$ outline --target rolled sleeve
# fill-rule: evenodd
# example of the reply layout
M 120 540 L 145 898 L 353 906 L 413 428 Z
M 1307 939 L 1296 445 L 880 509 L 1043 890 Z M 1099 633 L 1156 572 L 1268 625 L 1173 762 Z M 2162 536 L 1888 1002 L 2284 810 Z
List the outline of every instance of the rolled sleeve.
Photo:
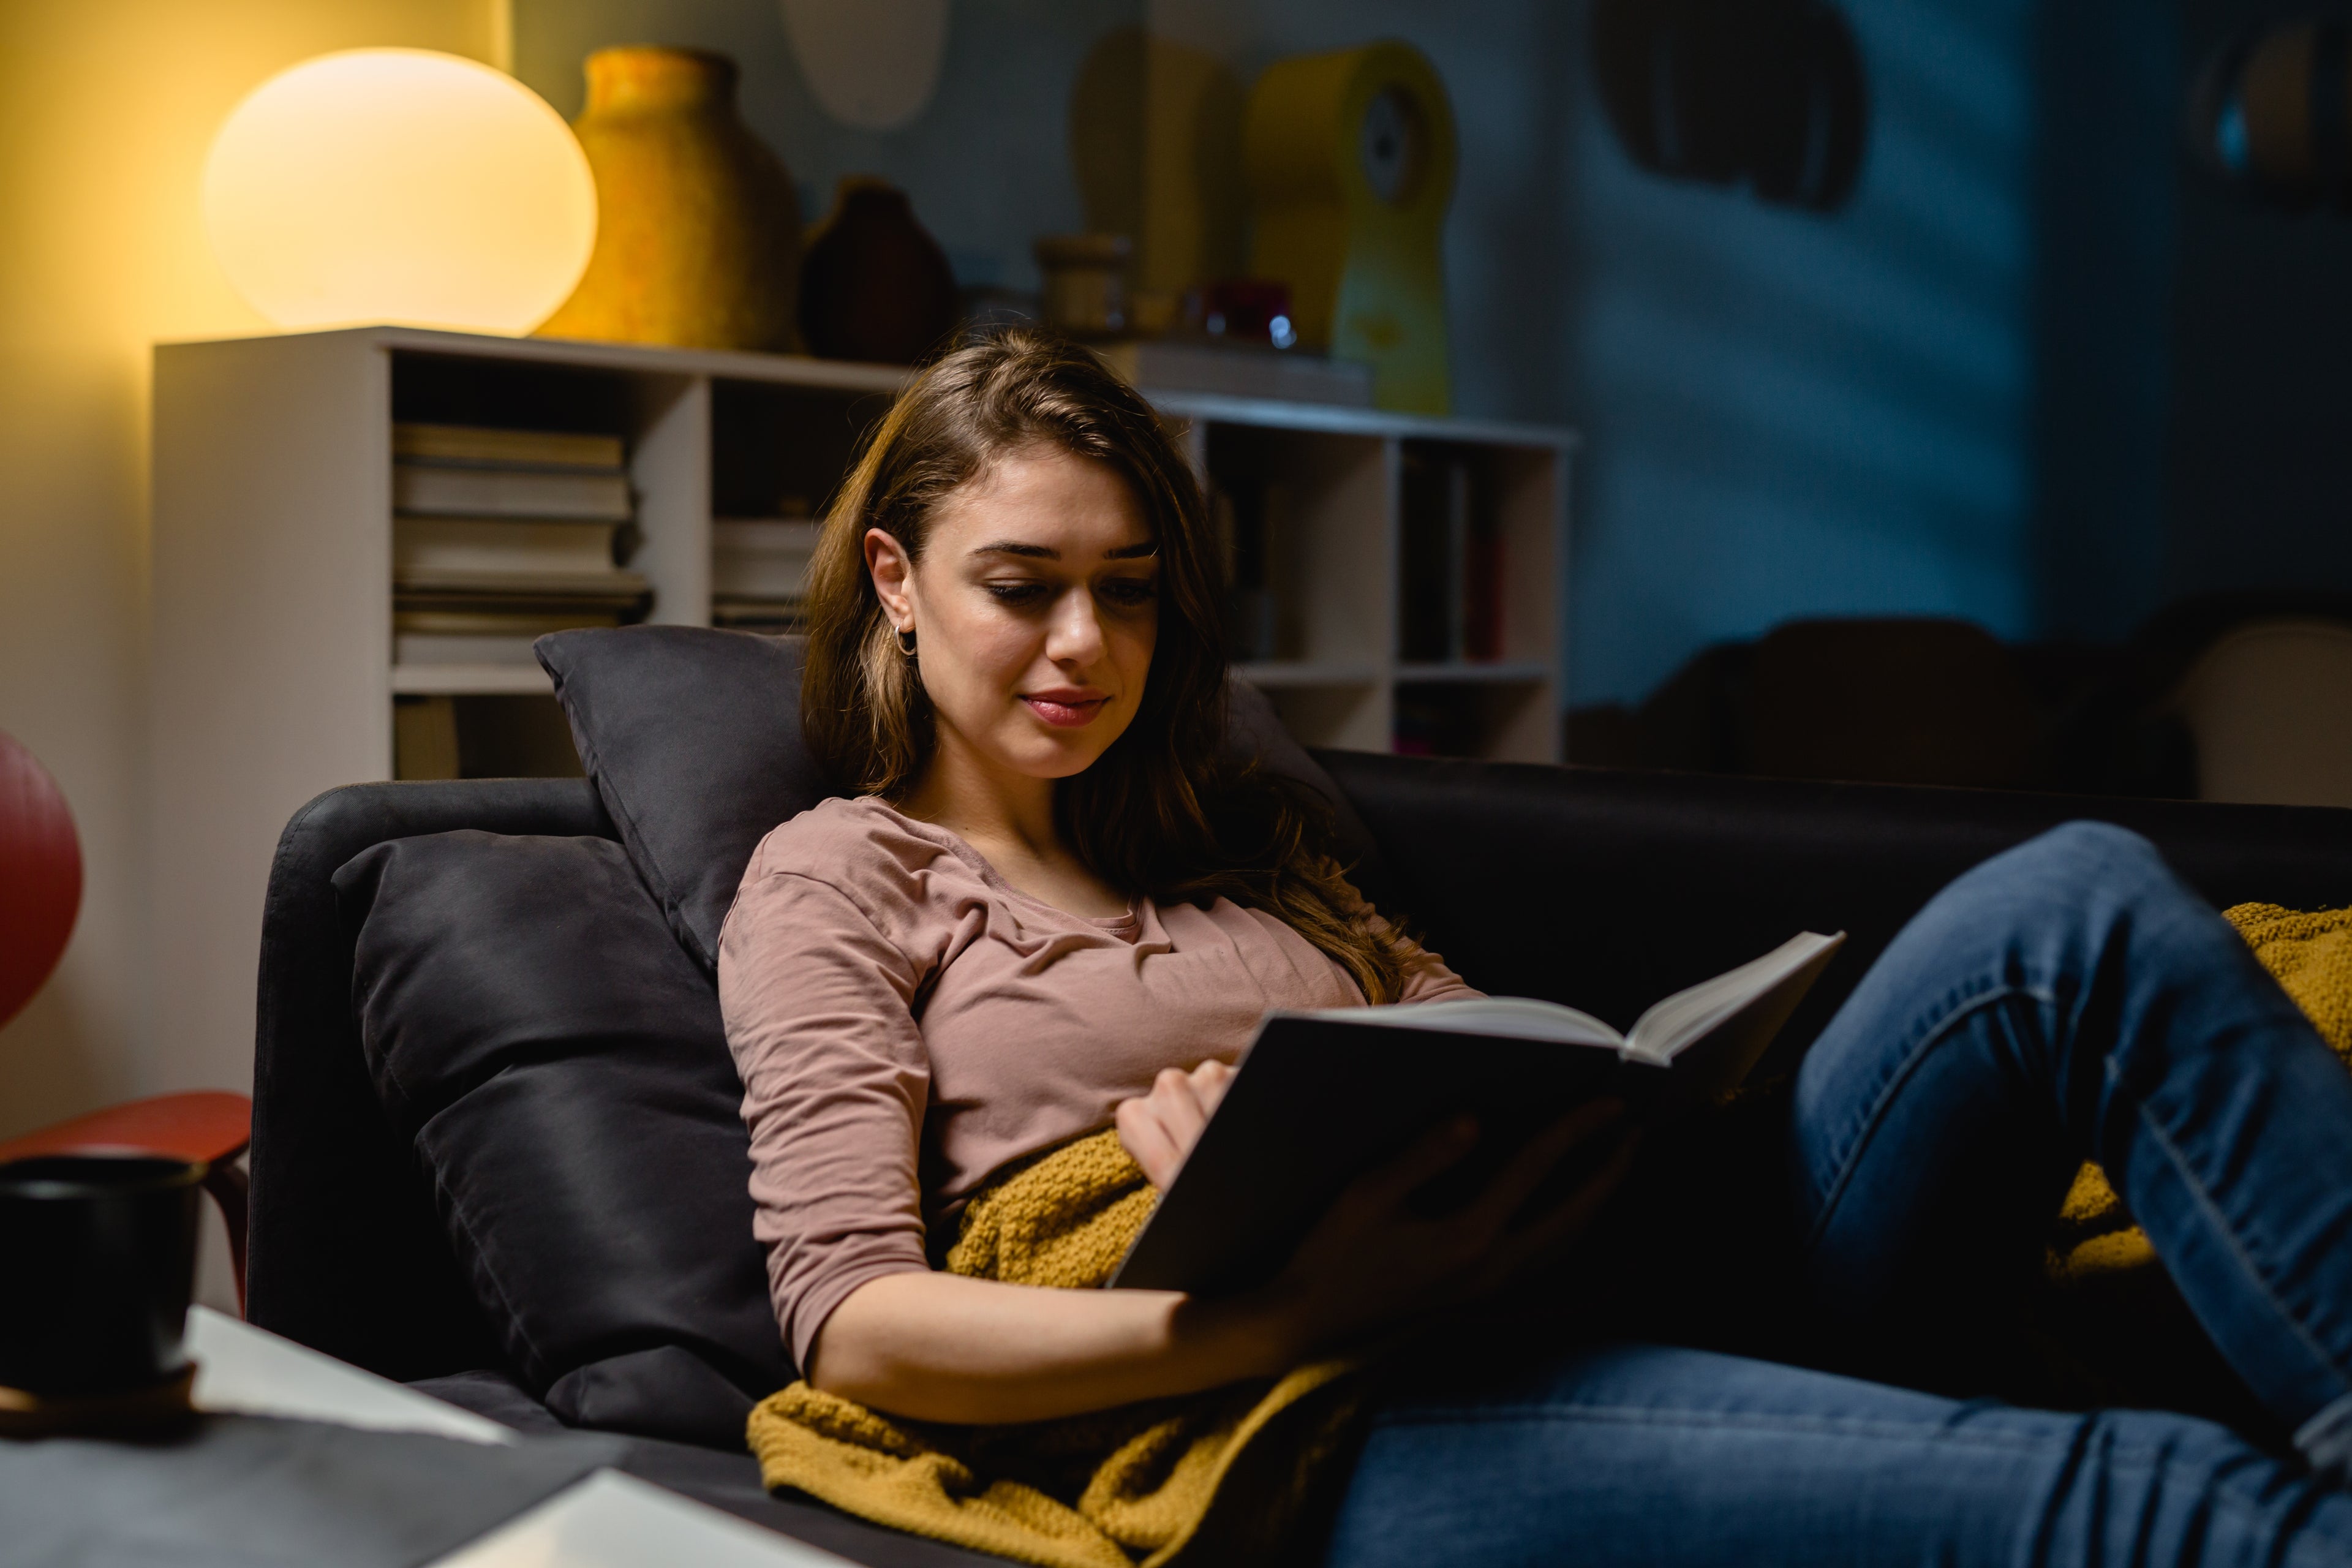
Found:
M 923 973 L 852 899 L 825 882 L 791 872 L 770 872 L 745 882 L 721 937 L 718 980 L 726 1034 L 745 1089 L 742 1114 L 750 1134 L 755 1234 L 766 1249 L 772 1300 L 782 1337 L 797 1366 L 805 1368 L 823 1322 L 847 1296 L 877 1277 L 927 1268 L 918 1152 L 929 1083 L 929 1056 L 912 1011 Z

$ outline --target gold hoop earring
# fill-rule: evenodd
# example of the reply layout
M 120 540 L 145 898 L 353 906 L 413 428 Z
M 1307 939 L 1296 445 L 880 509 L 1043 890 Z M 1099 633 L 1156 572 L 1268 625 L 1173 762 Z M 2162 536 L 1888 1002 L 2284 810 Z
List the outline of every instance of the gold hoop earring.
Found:
M 916 633 L 912 627 L 897 629 L 896 636 L 898 647 L 902 655 L 909 658 L 915 658 L 917 651 Z

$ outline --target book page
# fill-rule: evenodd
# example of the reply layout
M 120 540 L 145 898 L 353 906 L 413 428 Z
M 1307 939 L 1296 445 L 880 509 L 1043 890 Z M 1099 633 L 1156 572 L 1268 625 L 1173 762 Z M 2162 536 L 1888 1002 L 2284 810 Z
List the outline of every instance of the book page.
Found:
M 1403 1004 L 1319 1010 L 1305 1016 L 1335 1021 L 1551 1042 L 1622 1048 L 1625 1038 L 1598 1018 L 1571 1007 L 1530 998 L 1503 996 L 1416 1004 Z
M 1706 1037 L 1733 1015 L 1781 984 L 1843 941 L 1843 932 L 1833 936 L 1804 931 L 1761 957 L 1659 1001 L 1640 1017 L 1629 1036 L 1628 1057 L 1663 1066 L 1691 1044 Z

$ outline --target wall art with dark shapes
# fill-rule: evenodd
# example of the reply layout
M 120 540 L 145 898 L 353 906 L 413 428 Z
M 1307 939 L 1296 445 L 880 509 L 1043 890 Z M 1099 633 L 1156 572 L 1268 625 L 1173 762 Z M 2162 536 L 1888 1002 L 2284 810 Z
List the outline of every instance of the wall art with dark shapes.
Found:
M 1592 56 L 1604 111 L 1629 155 L 1640 166 L 1660 175 L 1750 188 L 1763 201 L 1825 213 L 1848 200 L 1859 178 L 1868 136 L 1869 107 L 1865 75 L 1853 32 L 1843 13 L 1824 0 L 1598 0 L 1591 16 Z
M 2352 27 L 2339 16 L 2273 21 L 2242 33 L 2217 52 L 2200 72 L 2189 106 L 2190 140 L 2206 167 L 2263 203 L 2293 211 L 2352 210 Z

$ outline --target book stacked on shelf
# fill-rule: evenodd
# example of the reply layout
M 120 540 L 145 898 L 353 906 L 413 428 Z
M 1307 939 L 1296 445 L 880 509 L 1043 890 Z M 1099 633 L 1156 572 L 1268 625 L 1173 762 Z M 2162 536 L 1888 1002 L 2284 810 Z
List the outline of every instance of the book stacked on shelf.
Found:
M 1404 455 L 1400 494 L 1402 545 L 1398 656 L 1410 663 L 1492 662 L 1501 658 L 1504 646 L 1503 590 L 1506 565 L 1501 531 L 1491 506 L 1483 505 L 1474 468 L 1462 455 L 1408 447 Z
M 712 622 L 719 626 L 768 633 L 797 632 L 803 629 L 808 569 L 822 527 L 821 522 L 804 517 L 724 519 L 713 522 Z
M 622 564 L 635 545 L 633 499 L 617 436 L 404 423 L 394 426 L 394 618 L 395 662 L 405 664 L 531 664 L 531 640 L 547 632 L 580 626 L 615 626 L 643 618 L 652 597 L 646 578 Z
M 1213 485 L 1210 498 L 1212 521 L 1228 586 L 1224 612 L 1228 658 L 1240 663 L 1277 660 L 1287 656 L 1296 639 L 1284 614 L 1294 501 L 1289 485 L 1234 478 Z

